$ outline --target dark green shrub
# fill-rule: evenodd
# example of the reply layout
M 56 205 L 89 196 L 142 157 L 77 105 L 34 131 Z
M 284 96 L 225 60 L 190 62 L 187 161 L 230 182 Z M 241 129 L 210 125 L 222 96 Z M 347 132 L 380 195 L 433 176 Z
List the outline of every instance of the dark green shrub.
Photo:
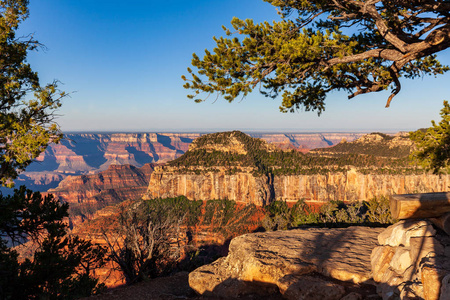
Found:
M 329 227 L 344 227 L 354 225 L 386 225 L 393 224 L 395 220 L 392 219 L 389 208 L 389 201 L 387 197 L 372 198 L 367 202 L 359 202 L 347 204 L 342 201 L 331 201 L 321 206 L 319 212 L 313 212 L 303 199 L 298 201 L 295 205 L 290 208 L 285 201 L 275 201 L 265 207 L 266 213 L 261 225 L 268 231 L 275 230 L 283 230 L 305 225 L 313 225 Z
M 266 213 L 265 217 L 262 221 L 262 225 L 265 229 L 269 231 L 276 230 L 283 230 L 292 228 L 297 227 L 301 225 L 312 224 L 318 223 L 319 219 L 319 215 L 313 212 L 309 206 L 305 203 L 303 199 L 300 199 L 290 208 L 285 201 L 275 201 L 271 203 L 265 207 Z
M 375 197 L 364 203 L 367 208 L 366 216 L 366 220 L 371 223 L 386 224 L 392 224 L 396 222 L 392 217 L 390 211 L 390 207 L 389 198 L 384 196 L 379 197 Z

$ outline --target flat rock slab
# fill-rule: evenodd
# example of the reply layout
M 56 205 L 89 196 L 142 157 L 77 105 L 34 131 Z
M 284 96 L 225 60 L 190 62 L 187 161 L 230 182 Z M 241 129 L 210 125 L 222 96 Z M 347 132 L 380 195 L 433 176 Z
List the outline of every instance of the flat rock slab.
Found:
M 223 297 L 239 297 L 249 292 L 253 293 L 259 291 L 263 292 L 277 288 L 283 295 L 289 288 L 286 282 L 299 285 L 291 280 L 286 281 L 287 277 L 318 273 L 327 277 L 342 281 L 349 281 L 355 283 L 363 283 L 371 278 L 370 254 L 377 245 L 377 237 L 385 228 L 353 227 L 332 229 L 316 228 L 298 229 L 286 231 L 247 234 L 235 238 L 231 241 L 228 256 L 220 259 L 209 265 L 202 266 L 189 274 L 189 284 L 198 294 L 213 295 L 219 295 Z

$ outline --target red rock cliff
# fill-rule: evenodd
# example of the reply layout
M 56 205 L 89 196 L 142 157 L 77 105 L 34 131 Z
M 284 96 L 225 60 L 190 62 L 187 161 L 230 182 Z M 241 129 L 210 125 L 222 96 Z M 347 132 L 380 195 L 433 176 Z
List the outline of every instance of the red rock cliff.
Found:
M 52 194 L 62 202 L 70 203 L 70 219 L 72 223 L 77 223 L 91 216 L 97 210 L 108 205 L 119 203 L 128 200 L 138 199 L 145 193 L 154 165 L 152 164 L 147 164 L 140 168 L 129 165 L 110 165 L 108 169 L 99 173 L 90 175 L 70 176 L 65 179 L 55 189 L 51 189 L 47 192 Z

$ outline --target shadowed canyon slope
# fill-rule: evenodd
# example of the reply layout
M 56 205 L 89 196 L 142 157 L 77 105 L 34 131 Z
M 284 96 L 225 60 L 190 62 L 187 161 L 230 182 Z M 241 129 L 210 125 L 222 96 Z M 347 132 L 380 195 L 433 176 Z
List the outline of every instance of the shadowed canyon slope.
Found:
M 50 188 L 56 188 L 60 181 L 69 175 L 91 174 L 105 170 L 111 165 L 122 165 L 127 164 L 140 167 L 147 163 L 166 162 L 175 159 L 184 153 L 192 141 L 201 135 L 196 133 L 185 133 L 181 134 L 173 133 L 113 133 L 109 134 L 81 133 L 65 134 L 65 139 L 59 144 L 51 144 L 41 156 L 27 168 L 27 172 L 21 175 L 15 183 L 19 185 L 23 183 L 34 190 L 45 191 Z
M 60 202 L 70 203 L 70 223 L 71 227 L 88 218 L 91 218 L 96 211 L 104 207 L 120 203 L 127 200 L 132 200 L 139 199 L 144 194 L 152 172 L 154 168 L 154 164 L 146 164 L 140 168 L 129 165 L 110 165 L 108 169 L 97 174 L 73 176 L 67 176 L 55 189 L 51 189 L 47 192 L 53 194 Z
M 89 174 L 105 170 L 112 164 L 128 164 L 139 167 L 147 163 L 163 163 L 177 158 L 187 151 L 188 147 L 193 140 L 204 134 L 200 133 L 80 133 L 70 133 L 65 135 L 65 139 L 59 144 L 51 144 L 41 156 L 33 163 L 27 169 L 16 181 L 17 186 L 23 184 L 36 191 L 45 191 L 51 188 L 56 188 L 59 182 L 69 175 Z M 304 151 L 314 148 L 331 146 L 344 139 L 350 141 L 362 135 L 358 133 L 304 133 L 281 134 L 276 133 L 262 134 L 252 134 L 285 149 L 298 149 Z
M 207 135 L 194 141 L 184 155 L 164 166 L 156 167 L 152 174 L 146 198 L 173 197 L 184 195 L 190 199 L 227 199 L 259 205 L 263 205 L 275 200 L 296 201 L 302 198 L 309 202 L 335 200 L 354 201 L 367 200 L 376 196 L 400 193 L 429 192 L 446 190 L 450 183 L 450 177 L 427 174 L 421 169 L 409 164 L 407 157 L 412 147 L 412 142 L 404 135 L 389 136 L 377 133 L 366 135 L 353 142 L 343 142 L 333 147 L 318 149 L 306 154 L 290 150 L 282 150 L 262 140 L 253 138 L 240 132 L 227 132 Z

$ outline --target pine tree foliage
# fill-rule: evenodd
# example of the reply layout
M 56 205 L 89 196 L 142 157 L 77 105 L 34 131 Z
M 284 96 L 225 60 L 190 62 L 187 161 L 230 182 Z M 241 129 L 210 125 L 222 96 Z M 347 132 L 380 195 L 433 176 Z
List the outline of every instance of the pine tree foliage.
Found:
M 22 187 L 13 191 L 13 196 L 5 196 L 0 193 L 0 299 L 72 299 L 90 295 L 102 287 L 90 272 L 103 264 L 105 249 L 90 242 L 68 234 L 67 227 L 63 220 L 67 215 L 68 205 L 59 203 L 50 195 L 44 197 L 39 193 L 35 193 Z M 17 37 L 16 32 L 20 23 L 28 17 L 28 0 L 1 0 L 0 5 L 0 186 L 13 187 L 13 180 L 37 157 L 45 150 L 49 143 L 59 141 L 62 135 L 54 119 L 54 112 L 61 105 L 60 101 L 66 94 L 58 90 L 56 82 L 44 86 L 40 84 L 38 75 L 27 62 L 27 52 L 43 47 L 32 37 Z M 26 243 L 32 243 L 37 246 L 30 255 L 20 255 L 18 249 L 12 246 L 22 246 Z
M 32 36 L 26 37 L 16 37 L 16 31 L 20 23 L 28 17 L 28 0 L 9 0 L 0 2 L 0 166 L 0 183 L 4 185 L 13 186 L 12 180 L 42 152 L 43 152 L 49 143 L 58 141 L 62 136 L 57 124 L 53 121 L 55 109 L 59 108 L 61 98 L 65 96 L 64 92 L 58 91 L 56 82 L 44 86 L 40 84 L 38 75 L 27 62 L 27 55 L 29 51 L 36 50 L 41 46 Z
M 389 1 L 373 0 L 369 1 L 351 0 L 330 1 L 280 0 L 264 0 L 276 7 L 282 17 L 281 21 L 267 22 L 256 24 L 252 19 L 242 20 L 235 18 L 231 21 L 232 29 L 224 28 L 227 37 L 213 38 L 217 45 L 212 52 L 206 49 L 203 58 L 194 53 L 192 63 L 197 71 L 188 68 L 191 78 L 182 77 L 186 82 L 184 87 L 194 91 L 188 97 L 198 102 L 206 99 L 201 94 L 216 94 L 231 102 L 239 97 L 245 97 L 256 88 L 265 96 L 274 98 L 282 94 L 282 103 L 279 109 L 283 112 L 293 112 L 300 108 L 320 113 L 325 110 L 325 99 L 330 92 L 342 90 L 349 93 L 349 99 L 361 94 L 392 89 L 386 107 L 390 105 L 392 99 L 401 89 L 400 77 L 413 79 L 421 76 L 442 74 L 450 69 L 437 61 L 436 54 L 450 47 L 450 1 Z
M 427 169 L 431 170 L 435 173 L 448 173 L 450 164 L 450 106 L 448 101 L 444 101 L 440 114 L 441 116 L 441 120 L 438 124 L 433 120 L 431 121 L 432 126 L 426 129 L 421 129 L 414 132 L 410 132 L 410 137 L 416 144 L 417 149 L 411 154 L 411 158 Z
M 38 192 L 33 192 L 22 187 L 14 191 L 14 196 L 0 196 L 0 299 L 72 299 L 90 295 L 102 289 L 103 285 L 99 285 L 98 280 L 91 276 L 91 271 L 103 266 L 106 249 L 74 236 L 68 235 L 67 226 L 63 219 L 68 216 L 68 204 L 61 205 L 51 194 L 44 197 Z M 32 242 L 37 246 L 32 257 L 20 257 L 18 251 L 11 246 L 23 245 L 26 241 Z

